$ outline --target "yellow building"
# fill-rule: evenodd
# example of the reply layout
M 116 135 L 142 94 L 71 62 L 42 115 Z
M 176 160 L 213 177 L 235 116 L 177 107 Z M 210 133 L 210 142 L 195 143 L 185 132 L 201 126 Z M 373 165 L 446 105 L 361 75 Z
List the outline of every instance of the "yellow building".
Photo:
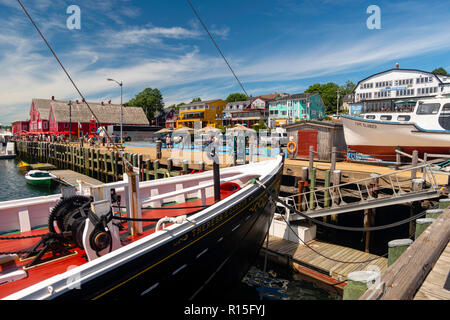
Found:
M 203 125 L 201 127 L 211 126 L 212 127 L 216 127 L 222 124 L 222 112 L 226 105 L 226 102 L 220 99 L 204 101 L 195 102 L 181 106 L 179 110 L 180 115 L 179 119 L 176 124 L 176 128 L 187 127 L 194 128 L 194 123 L 198 121 Z

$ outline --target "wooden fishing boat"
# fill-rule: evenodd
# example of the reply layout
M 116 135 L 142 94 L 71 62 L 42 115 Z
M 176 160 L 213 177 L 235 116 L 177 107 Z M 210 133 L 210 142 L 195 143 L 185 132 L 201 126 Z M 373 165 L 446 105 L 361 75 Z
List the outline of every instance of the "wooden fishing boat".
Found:
M 49 187 L 56 182 L 55 178 L 56 178 L 54 175 L 46 171 L 38 170 L 30 170 L 32 171 L 28 171 L 25 175 L 26 182 L 31 185 L 39 187 Z
M 36 198 L 0 202 L 0 245 L 4 254 L 0 259 L 2 271 L 0 275 L 0 298 L 9 300 L 82 299 L 132 299 L 136 298 L 171 299 L 185 299 L 212 298 L 233 286 L 243 277 L 256 257 L 268 231 L 275 209 L 268 190 L 278 195 L 284 160 L 281 154 L 274 159 L 246 165 L 220 169 L 220 194 L 217 198 L 217 173 L 215 179 L 212 171 L 136 183 L 138 198 L 131 197 L 133 186 L 127 175 L 124 181 L 92 187 L 89 195 L 75 194 L 73 189 L 63 189 L 63 194 Z M 139 205 L 137 216 L 131 204 L 135 199 Z
M 406 112 L 374 112 L 364 111 L 359 116 L 342 115 L 341 117 L 344 128 L 345 139 L 348 147 L 361 153 L 371 155 L 379 159 L 386 160 L 395 161 L 396 157 L 396 149 L 399 149 L 410 154 L 416 149 L 421 157 L 424 153 L 435 154 L 450 154 L 450 98 L 439 97 L 431 99 L 425 99 L 417 101 L 416 106 Z

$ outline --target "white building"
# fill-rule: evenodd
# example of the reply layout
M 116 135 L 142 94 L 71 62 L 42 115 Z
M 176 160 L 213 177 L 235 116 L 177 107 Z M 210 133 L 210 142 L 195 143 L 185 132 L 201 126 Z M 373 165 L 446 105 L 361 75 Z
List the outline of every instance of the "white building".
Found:
M 417 99 L 430 98 L 440 95 L 450 96 L 450 77 L 433 74 L 429 72 L 413 69 L 401 69 L 396 63 L 396 68 L 384 71 L 370 76 L 358 82 L 353 92 L 355 103 L 363 104 L 365 110 L 378 111 L 389 109 L 393 110 L 396 107 L 406 107 L 410 105 L 414 105 Z

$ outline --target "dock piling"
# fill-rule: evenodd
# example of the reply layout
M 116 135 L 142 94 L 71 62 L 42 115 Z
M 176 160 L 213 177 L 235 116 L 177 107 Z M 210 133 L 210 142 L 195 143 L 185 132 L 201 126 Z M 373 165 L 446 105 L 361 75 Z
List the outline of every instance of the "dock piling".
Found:
M 400 256 L 413 242 L 413 240 L 409 239 L 398 239 L 388 242 L 388 266 L 392 265 Z
M 347 278 L 347 283 L 344 289 L 343 296 L 343 300 L 357 300 L 366 292 L 368 288 L 379 280 L 380 276 L 379 272 L 371 271 L 356 271 L 349 274 Z

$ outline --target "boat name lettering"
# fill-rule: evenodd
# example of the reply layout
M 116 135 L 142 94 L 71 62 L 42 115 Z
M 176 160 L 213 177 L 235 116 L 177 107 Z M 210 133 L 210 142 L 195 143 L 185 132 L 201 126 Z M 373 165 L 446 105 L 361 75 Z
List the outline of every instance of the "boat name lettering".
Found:
M 355 125 L 358 126 L 367 128 L 376 129 L 377 127 L 377 125 L 373 124 L 368 124 L 359 122 L 355 122 Z

